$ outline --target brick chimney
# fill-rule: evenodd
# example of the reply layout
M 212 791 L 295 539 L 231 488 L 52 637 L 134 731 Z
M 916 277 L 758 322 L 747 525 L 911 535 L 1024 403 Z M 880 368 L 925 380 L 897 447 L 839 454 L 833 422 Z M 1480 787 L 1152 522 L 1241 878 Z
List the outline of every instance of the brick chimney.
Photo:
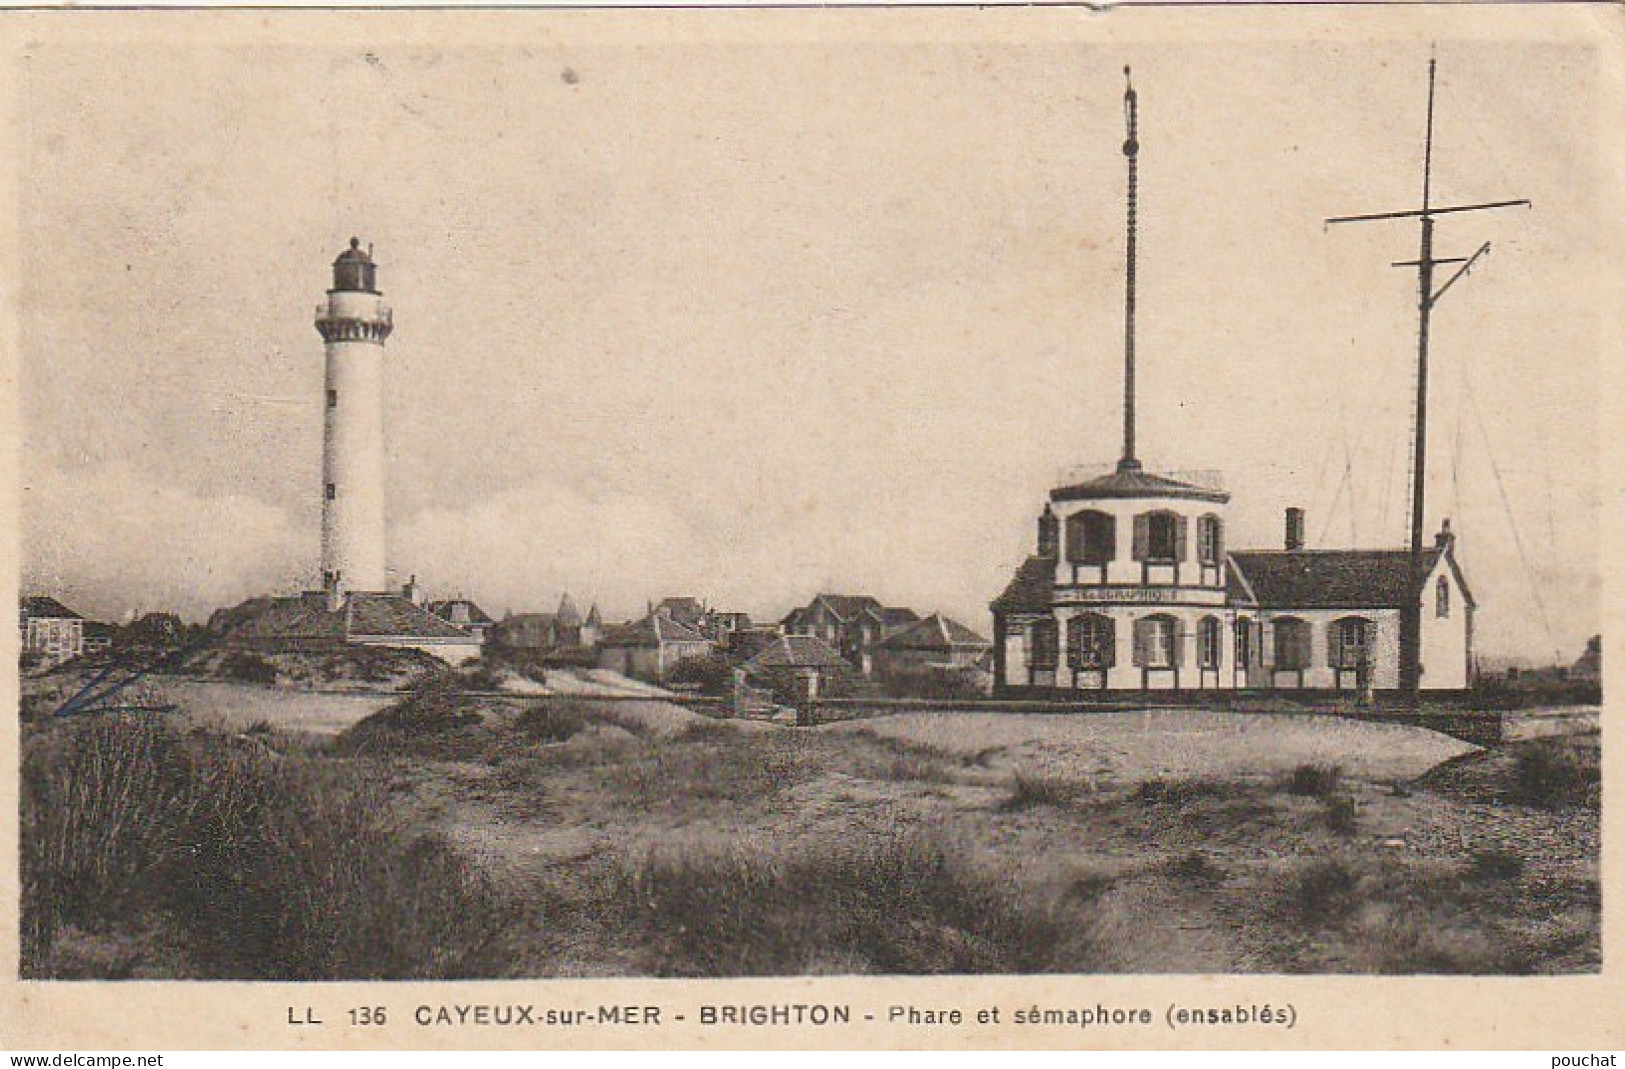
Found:
M 1285 530 L 1284 547 L 1288 552 L 1300 551 L 1305 548 L 1304 528 L 1305 524 L 1305 509 L 1298 507 L 1288 507 L 1285 513 Z
M 1436 535 L 1436 547 L 1442 549 L 1452 549 L 1455 541 L 1455 536 L 1451 528 L 1450 520 L 1445 518 L 1439 531 Z
M 1039 517 L 1037 551 L 1039 556 L 1048 557 L 1059 557 L 1059 520 L 1047 502 L 1043 512 Z

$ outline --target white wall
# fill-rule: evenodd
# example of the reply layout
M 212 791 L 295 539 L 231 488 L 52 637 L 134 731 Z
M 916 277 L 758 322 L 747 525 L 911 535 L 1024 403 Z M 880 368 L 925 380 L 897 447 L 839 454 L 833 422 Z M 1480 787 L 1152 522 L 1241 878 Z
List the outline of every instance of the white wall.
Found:
M 1445 559 L 1443 555 L 1424 587 L 1421 610 L 1421 687 L 1425 690 L 1465 689 L 1470 681 L 1468 660 L 1469 614 L 1464 593 Z M 1436 590 L 1440 578 L 1445 578 L 1449 585 L 1449 616 L 1441 618 L 1436 613 Z
M 337 407 L 330 407 L 324 394 L 324 430 L 322 564 L 323 572 L 339 571 L 344 590 L 383 591 L 387 588 L 386 572 L 384 394 L 385 355 L 382 341 L 335 341 L 326 344 L 325 389 L 337 392 Z M 329 296 L 328 315 L 335 317 L 373 319 L 387 314 L 378 295 L 341 292 Z M 326 500 L 326 484 L 334 484 L 337 497 Z

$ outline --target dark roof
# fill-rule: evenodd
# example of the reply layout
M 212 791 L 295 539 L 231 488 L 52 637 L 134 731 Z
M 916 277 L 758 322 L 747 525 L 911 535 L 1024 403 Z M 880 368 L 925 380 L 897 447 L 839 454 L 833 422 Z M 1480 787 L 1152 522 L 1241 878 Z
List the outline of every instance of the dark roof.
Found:
M 694 629 L 669 617 L 654 612 L 638 621 L 610 629 L 600 640 L 600 645 L 616 647 L 653 647 L 676 642 L 710 642 L 706 636 Z
M 744 665 L 746 671 L 780 668 L 814 668 L 847 669 L 851 666 L 829 645 L 813 636 L 791 635 L 780 635 L 762 649 Z
M 83 633 L 86 638 L 112 638 L 117 630 L 113 624 L 104 622 L 86 619 L 83 625 Z
M 590 626 L 598 627 L 602 625 L 602 617 L 599 609 L 595 602 L 590 607 L 585 623 Z
M 948 650 L 958 646 L 989 647 L 992 643 L 956 621 L 938 614 L 933 614 L 885 640 L 881 645 L 885 649 L 938 650 Z
M 1255 594 L 1244 575 L 1240 571 L 1232 554 L 1227 558 L 1225 575 L 1226 587 L 1226 603 L 1235 606 L 1256 606 L 1258 602 Z
M 562 597 L 557 612 L 557 619 L 560 625 L 568 627 L 577 627 L 583 622 L 578 609 L 569 595 L 565 593 Z
M 278 638 L 323 639 L 341 642 L 346 637 L 345 616 L 342 611 L 328 612 L 326 597 L 322 592 L 308 592 L 290 597 L 268 597 L 249 599 L 232 608 L 218 610 L 210 619 L 209 628 L 230 638 L 249 639 L 273 639 Z
M 81 615 L 68 608 L 56 599 L 48 596 L 29 596 L 21 599 L 20 609 L 24 619 L 33 618 L 81 619 Z
M 879 619 L 883 607 L 877 598 L 866 595 L 819 594 L 813 601 L 821 601 L 840 622 L 848 622 L 867 612 L 872 613 Z
M 352 262 L 372 263 L 372 257 L 360 247 L 359 238 L 352 237 L 350 241 L 350 247 L 340 253 L 334 263 Z
M 350 593 L 346 599 L 347 619 L 347 636 L 406 638 L 460 638 L 474 641 L 474 636 L 464 628 L 445 621 L 405 596 L 396 594 Z
M 211 617 L 210 628 L 237 639 L 320 639 L 343 641 L 357 637 L 378 638 L 427 638 L 476 640 L 470 632 L 442 619 L 400 594 L 350 593 L 337 611 L 329 611 L 324 592 L 308 592 L 294 596 L 250 599 L 231 609 L 222 610 Z
M 1054 489 L 1049 493 L 1053 502 L 1088 500 L 1148 498 L 1184 498 L 1222 503 L 1229 501 L 1229 495 L 1222 491 L 1131 468 L 1126 470 L 1120 467 L 1117 471 L 1080 483 Z
M 893 626 L 912 623 L 921 619 L 915 611 L 906 607 L 883 607 L 880 611 L 882 622 L 888 626 Z
M 1023 613 L 1046 612 L 1051 608 L 1056 561 L 1054 557 L 1034 555 L 1027 558 L 1018 569 L 1010 584 L 990 605 L 995 613 Z
M 467 615 L 467 623 L 476 625 L 493 623 L 493 619 L 475 603 L 467 599 L 452 599 L 433 602 L 428 605 L 429 611 L 443 620 L 456 623 L 452 616 L 462 606 Z
M 1405 549 L 1369 550 L 1244 551 L 1231 554 L 1231 561 L 1261 608 L 1396 608 L 1415 603 L 1417 592 L 1411 576 L 1410 553 Z M 1444 552 L 1437 545 L 1423 551 L 1424 574 L 1431 574 Z M 1452 557 L 1449 562 L 1463 596 L 1470 605 L 1473 600 Z

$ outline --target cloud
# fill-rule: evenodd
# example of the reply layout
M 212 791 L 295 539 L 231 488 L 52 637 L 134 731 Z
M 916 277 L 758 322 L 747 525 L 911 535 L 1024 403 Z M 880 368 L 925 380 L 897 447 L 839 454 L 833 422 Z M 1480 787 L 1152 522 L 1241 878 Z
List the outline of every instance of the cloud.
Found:
M 131 610 L 173 610 L 194 618 L 256 594 L 296 589 L 308 582 L 316 550 L 314 531 L 299 525 L 285 510 L 244 495 L 203 496 L 177 486 L 162 484 L 123 462 L 93 468 L 36 470 L 26 478 L 22 493 L 24 588 L 52 592 L 87 614 L 116 618 Z

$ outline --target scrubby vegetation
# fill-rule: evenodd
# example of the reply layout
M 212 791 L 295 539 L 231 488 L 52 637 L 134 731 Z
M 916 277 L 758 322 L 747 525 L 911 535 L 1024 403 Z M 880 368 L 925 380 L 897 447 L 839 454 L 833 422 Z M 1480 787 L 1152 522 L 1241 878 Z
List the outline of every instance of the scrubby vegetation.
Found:
M 279 731 L 274 718 L 216 731 L 123 716 L 40 717 L 23 723 L 23 969 L 29 977 L 315 978 L 993 972 L 1585 972 L 1600 965 L 1595 739 L 1548 740 L 1465 757 L 1400 781 L 1380 780 L 1349 757 L 1285 760 L 1246 774 L 1158 760 L 1124 776 L 1118 749 L 1087 761 L 1052 744 L 1063 722 L 1045 721 L 1045 745 L 1023 745 L 1005 721 L 955 720 L 939 733 L 881 738 L 865 723 L 806 729 L 704 717 L 668 704 L 486 693 L 476 671 L 443 672 L 326 742 Z
M 1088 970 L 1092 962 L 1092 936 L 1087 915 L 1078 916 L 1061 902 L 1037 900 L 989 874 L 980 873 L 933 838 L 901 836 L 832 847 L 815 853 L 782 855 L 746 850 L 720 855 L 653 855 L 627 873 L 616 902 L 629 929 L 641 934 L 644 968 L 658 976 L 792 975 L 826 973 L 1026 973 Z
M 101 717 L 59 724 L 30 736 L 22 760 L 23 974 L 30 977 L 127 976 L 152 972 L 203 977 L 284 980 L 355 978 L 450 978 L 501 974 L 505 910 L 471 866 L 435 835 L 415 834 L 394 816 L 380 786 L 350 776 L 345 766 L 227 736 L 182 732 L 148 718 Z M 165 949 L 157 964 L 142 940 L 154 940 Z

